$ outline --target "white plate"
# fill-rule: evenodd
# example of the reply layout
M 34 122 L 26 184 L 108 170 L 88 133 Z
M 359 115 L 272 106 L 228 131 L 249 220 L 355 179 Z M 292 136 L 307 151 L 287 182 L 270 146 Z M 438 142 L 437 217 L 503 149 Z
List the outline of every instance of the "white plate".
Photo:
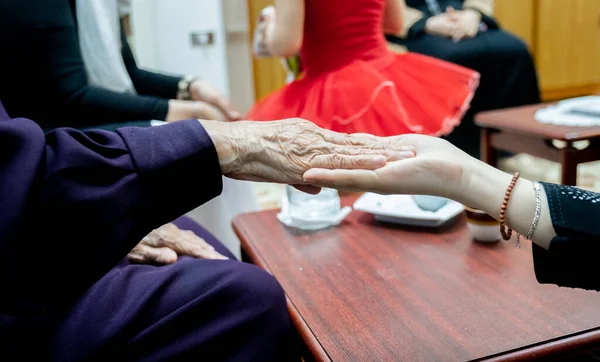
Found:
M 353 205 L 354 209 L 368 213 L 374 214 L 376 219 L 381 221 L 407 225 L 426 227 L 437 227 L 442 225 L 455 217 L 464 211 L 464 205 L 451 200 L 444 206 L 435 212 L 425 211 L 417 206 L 410 195 L 382 195 L 371 193 L 364 193 Z

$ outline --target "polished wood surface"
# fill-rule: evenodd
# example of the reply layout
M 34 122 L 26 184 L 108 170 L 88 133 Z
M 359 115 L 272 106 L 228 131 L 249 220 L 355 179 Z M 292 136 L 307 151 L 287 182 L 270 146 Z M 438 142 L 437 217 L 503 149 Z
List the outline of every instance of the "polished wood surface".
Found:
M 464 215 L 441 231 L 402 228 L 376 223 L 372 216 L 355 211 L 338 227 L 313 233 L 300 233 L 287 228 L 276 219 L 276 210 L 241 215 L 235 219 L 233 225 L 247 255 L 253 262 L 271 272 L 279 281 L 287 293 L 291 315 L 314 359 L 318 361 L 458 361 L 489 358 L 495 360 L 525 360 L 537 357 L 565 355 L 589 349 L 600 342 L 600 293 L 538 284 L 534 277 L 530 243 L 524 242 L 519 250 L 513 243 L 503 242 L 490 245 L 474 243 L 465 226 Z M 354 198 L 345 198 L 344 203 L 349 204 Z
M 536 121 L 534 115 L 537 110 L 550 104 L 536 105 L 512 108 L 501 110 L 483 112 L 475 116 L 475 123 L 481 127 L 481 160 L 493 166 L 497 166 L 497 150 L 501 150 L 516 153 L 523 153 L 560 163 L 561 167 L 561 184 L 577 186 L 577 168 L 578 164 L 600 160 L 600 127 L 566 127 L 543 124 Z M 579 149 L 574 146 L 574 142 L 588 139 L 589 145 L 583 149 Z M 558 148 L 553 144 L 553 140 L 565 141 L 564 147 Z
M 476 124 L 482 127 L 511 131 L 526 135 L 532 135 L 552 139 L 568 141 L 574 141 L 600 137 L 600 127 L 567 127 L 544 124 L 537 122 L 534 117 L 535 111 L 552 103 L 544 104 L 534 105 L 498 110 L 482 112 L 477 115 L 475 120 Z

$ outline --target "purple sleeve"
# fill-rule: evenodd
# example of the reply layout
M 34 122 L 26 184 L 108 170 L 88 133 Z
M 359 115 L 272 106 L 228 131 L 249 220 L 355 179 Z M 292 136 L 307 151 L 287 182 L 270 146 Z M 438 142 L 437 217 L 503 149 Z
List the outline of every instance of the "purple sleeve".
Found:
M 4 259 L 0 266 L 0 285 L 11 291 L 12 298 L 1 297 L 0 310 L 41 308 L 74 296 L 91 285 L 117 263 L 152 229 L 177 217 L 220 194 L 222 186 L 222 176 L 214 145 L 198 121 L 192 120 L 151 128 L 122 128 L 116 132 L 96 131 L 84 133 L 70 129 L 59 129 L 45 136 L 35 123 L 26 119 L 8 119 L 0 106 L 0 253 Z

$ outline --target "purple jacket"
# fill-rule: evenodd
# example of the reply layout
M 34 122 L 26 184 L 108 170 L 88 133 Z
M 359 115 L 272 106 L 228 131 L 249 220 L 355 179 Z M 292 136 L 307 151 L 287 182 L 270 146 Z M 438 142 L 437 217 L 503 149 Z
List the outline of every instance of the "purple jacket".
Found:
M 25 119 L 10 119 L 0 102 L 0 255 L 2 259 L 0 263 L 0 313 L 31 313 L 74 298 L 112 268 L 150 231 L 219 195 L 222 189 L 222 176 L 215 148 L 210 138 L 198 121 L 190 120 L 151 128 L 122 128 L 116 132 L 94 131 L 84 133 L 63 127 L 45 135 L 35 122 Z

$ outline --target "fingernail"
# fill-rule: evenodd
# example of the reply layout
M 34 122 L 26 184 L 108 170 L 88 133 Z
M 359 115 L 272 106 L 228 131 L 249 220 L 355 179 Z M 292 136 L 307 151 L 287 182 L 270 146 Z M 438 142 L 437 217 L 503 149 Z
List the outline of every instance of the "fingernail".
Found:
M 387 161 L 385 156 L 377 156 L 373 158 L 373 162 L 374 166 L 379 167 L 381 167 L 385 165 Z

